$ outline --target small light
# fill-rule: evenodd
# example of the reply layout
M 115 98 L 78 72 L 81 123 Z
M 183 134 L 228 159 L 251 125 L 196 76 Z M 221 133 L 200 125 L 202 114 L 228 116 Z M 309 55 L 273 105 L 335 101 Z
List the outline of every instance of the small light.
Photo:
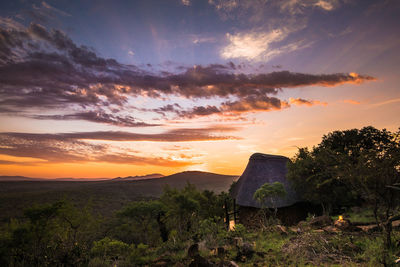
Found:
M 234 220 L 230 220 L 229 223 L 229 230 L 231 231 L 235 231 L 235 224 Z

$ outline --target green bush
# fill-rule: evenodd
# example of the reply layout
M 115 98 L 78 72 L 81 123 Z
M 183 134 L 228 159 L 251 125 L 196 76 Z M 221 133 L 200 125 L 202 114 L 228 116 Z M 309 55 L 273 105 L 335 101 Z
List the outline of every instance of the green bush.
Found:
M 125 258 L 129 251 L 129 245 L 123 242 L 118 240 L 114 240 L 108 237 L 106 237 L 98 241 L 95 241 L 91 250 L 91 253 L 93 256 L 101 258 L 105 260 L 114 261 L 123 258 Z

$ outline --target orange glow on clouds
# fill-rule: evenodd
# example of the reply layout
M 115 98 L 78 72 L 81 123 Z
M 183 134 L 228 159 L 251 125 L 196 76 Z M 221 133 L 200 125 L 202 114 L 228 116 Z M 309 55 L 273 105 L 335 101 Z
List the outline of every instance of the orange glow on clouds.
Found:
M 289 103 L 295 105 L 304 105 L 308 106 L 319 105 L 325 106 L 329 103 L 326 102 L 324 102 L 317 100 L 307 100 L 299 98 L 289 98 Z
M 361 104 L 361 102 L 354 100 L 350 99 L 346 99 L 344 100 L 343 101 L 343 102 L 348 104 L 357 105 Z

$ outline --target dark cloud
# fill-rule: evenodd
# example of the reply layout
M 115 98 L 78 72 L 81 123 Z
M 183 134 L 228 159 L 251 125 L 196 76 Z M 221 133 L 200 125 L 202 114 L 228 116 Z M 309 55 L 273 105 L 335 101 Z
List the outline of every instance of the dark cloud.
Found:
M 322 102 L 317 100 L 308 100 L 300 98 L 289 98 L 289 103 L 295 105 L 304 105 L 308 106 L 319 105 L 327 105 L 327 103 L 326 102 Z
M 134 118 L 130 116 L 118 116 L 110 114 L 100 111 L 89 111 L 85 112 L 82 112 L 70 114 L 62 115 L 34 115 L 30 118 L 45 120 L 83 120 L 92 122 L 109 124 L 118 126 L 127 127 L 139 127 L 156 126 L 160 126 L 160 124 L 150 124 L 140 121 L 138 121 Z
M 20 15 L 19 13 L 19 17 L 28 17 L 32 19 L 32 21 L 34 21 L 40 23 L 47 23 L 50 21 L 58 21 L 60 16 L 61 17 L 67 17 L 71 16 L 70 14 L 54 7 L 44 1 L 42 1 L 40 5 L 33 4 L 31 9 L 25 10 Z
M 281 109 L 290 107 L 292 105 L 303 105 L 307 106 L 320 105 L 327 105 L 327 103 L 322 101 L 314 100 L 308 100 L 300 98 L 291 98 L 287 101 L 283 101 L 275 97 L 261 96 L 251 96 L 244 97 L 234 101 L 227 101 L 222 103 L 219 107 L 215 106 L 197 106 L 191 109 L 186 110 L 176 109 L 171 109 L 167 111 L 175 113 L 178 117 L 183 118 L 190 118 L 213 115 L 219 115 L 231 117 L 237 117 L 238 120 L 243 120 L 242 114 L 252 112 L 264 112 L 276 110 L 281 110 Z
M 179 117 L 190 118 L 202 116 L 216 115 L 240 116 L 241 113 L 264 111 L 278 110 L 289 106 L 286 101 L 282 101 L 276 97 L 260 96 L 253 96 L 251 95 L 246 97 L 241 98 L 235 101 L 227 101 L 222 103 L 220 107 L 214 106 L 198 106 L 193 108 L 189 110 L 184 111 L 176 110 L 174 111 Z
M 238 101 L 226 102 L 222 104 L 222 109 L 226 112 L 242 113 L 246 112 L 255 111 L 263 111 L 278 110 L 282 108 L 287 106 L 286 102 L 283 102 L 279 99 L 275 97 L 261 96 L 248 96 Z
M 174 112 L 180 117 L 183 118 L 191 118 L 201 116 L 207 116 L 217 114 L 222 114 L 222 112 L 218 107 L 209 105 L 204 107 L 202 106 L 197 106 L 189 110 L 181 111 L 179 110 Z
M 155 112 L 164 116 L 166 116 L 166 113 L 170 113 L 172 112 L 177 113 L 182 107 L 177 103 L 173 103 L 175 104 L 170 104 L 154 109 L 141 109 L 144 111 L 148 111 Z
M 238 128 L 229 126 L 211 126 L 213 127 L 199 128 L 190 128 L 172 129 L 162 133 L 150 134 L 135 133 L 119 131 L 107 131 L 85 132 L 59 133 L 55 134 L 37 133 L 22 133 L 10 132 L 0 133 L 0 137 L 4 140 L 13 140 L 13 138 L 24 140 L 29 140 L 29 142 L 42 142 L 46 141 L 57 142 L 63 142 L 65 141 L 69 143 L 73 142 L 79 145 L 84 141 L 81 140 L 96 140 L 119 141 L 144 141 L 167 142 L 199 141 L 223 140 L 232 139 L 239 139 L 233 136 L 216 135 L 213 133 L 224 132 L 230 132 L 238 130 Z
M 116 131 L 100 131 L 96 132 L 74 133 L 67 133 L 61 134 L 63 137 L 77 139 L 105 140 L 114 141 L 144 141 L 167 142 L 201 141 L 224 140 L 235 139 L 239 139 L 233 136 L 219 135 L 212 134 L 215 132 L 223 132 L 234 131 L 238 128 L 230 127 L 208 127 L 206 128 L 193 128 L 173 129 L 162 133 L 154 134 L 145 134 L 135 133 Z
M 334 86 L 345 83 L 361 83 L 375 78 L 364 75 L 339 73 L 335 74 L 307 74 L 282 71 L 260 74 L 245 74 L 236 72 L 239 67 L 230 62 L 226 65 L 214 64 L 206 66 L 182 67 L 180 73 L 169 73 L 159 74 L 146 71 L 135 66 L 120 63 L 113 59 L 106 59 L 101 57 L 91 48 L 77 45 L 64 33 L 58 30 L 48 30 L 41 25 L 32 23 L 28 28 L 15 27 L 8 22 L 0 25 L 0 103 L 0 107 L 24 109 L 34 107 L 49 108 L 53 109 L 73 105 L 92 108 L 116 105 L 122 108 L 126 105 L 129 96 L 145 96 L 150 97 L 181 96 L 192 99 L 199 98 L 222 98 L 226 100 L 221 107 L 206 106 L 194 108 L 192 113 L 202 115 L 207 115 L 217 113 L 221 110 L 244 110 L 253 106 L 257 110 L 270 110 L 279 106 L 278 100 L 266 96 L 276 94 L 282 88 L 290 88 L 315 85 L 324 86 Z M 264 103 L 269 103 L 271 108 L 261 107 L 255 98 L 264 99 Z M 153 111 L 160 113 L 170 111 L 161 109 Z M 238 98 L 237 102 L 228 102 L 232 98 Z M 65 115 L 66 120 L 72 116 Z

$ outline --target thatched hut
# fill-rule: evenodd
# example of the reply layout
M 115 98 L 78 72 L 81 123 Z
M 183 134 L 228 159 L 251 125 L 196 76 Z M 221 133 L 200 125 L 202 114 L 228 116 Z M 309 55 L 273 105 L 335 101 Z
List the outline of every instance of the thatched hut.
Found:
M 273 209 L 278 208 L 277 216 L 283 223 L 288 225 L 293 224 L 305 219 L 309 212 L 313 212 L 313 208 L 309 203 L 302 202 L 291 185 L 290 181 L 286 180 L 288 158 L 283 156 L 255 153 L 250 157 L 248 165 L 242 175 L 240 176 L 231 193 L 238 206 L 239 218 L 239 222 L 249 226 L 254 225 L 255 221 L 259 215 L 259 211 L 262 205 L 253 198 L 255 191 L 266 183 L 281 182 L 286 190 L 286 197 L 275 197 L 272 202 L 267 200 L 263 204 L 265 208 Z

